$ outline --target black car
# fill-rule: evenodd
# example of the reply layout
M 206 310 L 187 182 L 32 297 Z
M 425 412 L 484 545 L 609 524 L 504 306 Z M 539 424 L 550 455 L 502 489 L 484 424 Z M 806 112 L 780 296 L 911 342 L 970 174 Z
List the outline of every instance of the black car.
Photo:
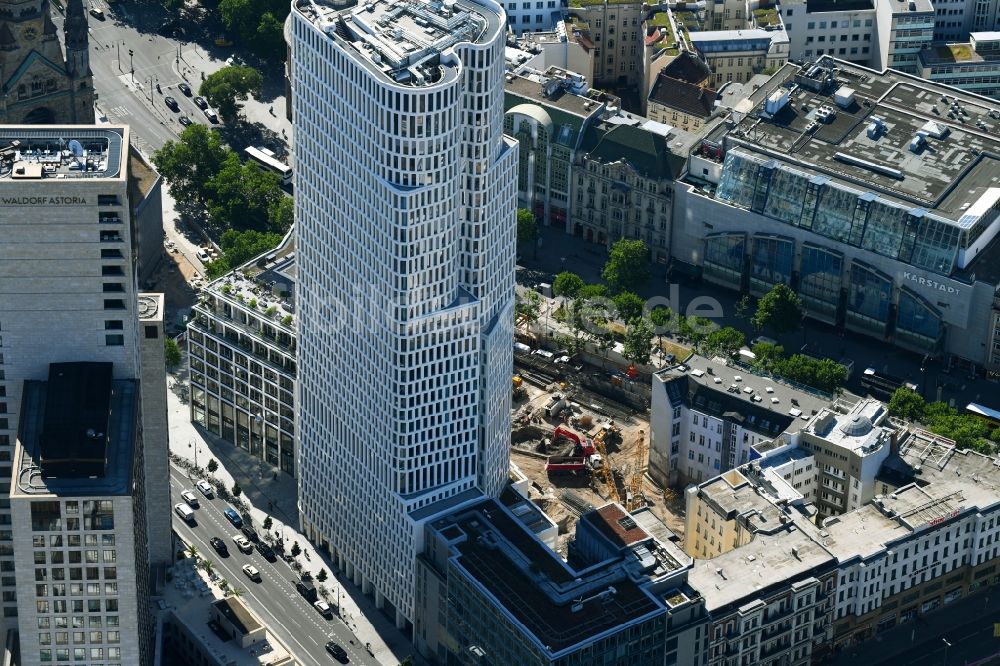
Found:
M 187 83 L 179 83 L 177 87 L 183 94 L 190 97 L 192 95 L 192 91 L 190 87 Z
M 251 542 L 256 543 L 260 541 L 259 537 L 254 528 L 249 525 L 245 523 L 244 524 L 241 531 Z
M 191 125 L 193 121 L 188 117 L 184 115 L 182 115 L 178 120 L 182 126 L 186 126 Z
M 168 96 L 164 98 L 164 102 L 167 107 L 176 112 L 180 111 L 178 103 L 174 98 Z
M 262 541 L 257 541 L 254 545 L 260 555 L 270 562 L 275 562 L 277 558 L 273 549 Z
M 220 556 L 224 557 L 228 557 L 229 553 L 228 548 L 226 544 L 221 538 L 217 537 L 212 537 L 210 540 L 210 544 L 217 552 Z
M 193 100 L 198 107 L 204 110 L 204 109 L 208 108 L 208 103 L 206 99 L 200 96 L 196 96 Z
M 343 647 L 333 641 L 329 641 L 325 646 L 327 652 L 336 659 L 342 663 L 348 663 L 349 659 L 347 654 Z

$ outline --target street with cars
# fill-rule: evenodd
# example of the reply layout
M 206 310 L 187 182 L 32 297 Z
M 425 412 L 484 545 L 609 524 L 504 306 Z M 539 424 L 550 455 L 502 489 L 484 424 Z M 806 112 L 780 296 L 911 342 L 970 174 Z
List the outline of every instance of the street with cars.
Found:
M 252 526 L 247 525 L 237 511 L 216 496 L 209 484 L 190 479 L 179 469 L 171 468 L 171 494 L 173 504 L 185 503 L 194 512 L 193 520 L 189 523 L 174 513 L 174 530 L 183 542 L 182 548 L 193 544 L 201 557 L 212 561 L 215 573 L 233 586 L 241 589 L 241 598 L 268 626 L 270 630 L 296 656 L 297 662 L 306 666 L 340 663 L 371 664 L 378 663 L 355 638 L 349 627 L 336 615 L 336 583 L 332 576 L 328 581 L 332 604 L 318 598 L 314 583 L 300 580 L 300 576 L 263 541 Z M 186 500 L 188 495 L 194 495 L 197 508 Z M 312 592 L 301 592 L 300 586 Z

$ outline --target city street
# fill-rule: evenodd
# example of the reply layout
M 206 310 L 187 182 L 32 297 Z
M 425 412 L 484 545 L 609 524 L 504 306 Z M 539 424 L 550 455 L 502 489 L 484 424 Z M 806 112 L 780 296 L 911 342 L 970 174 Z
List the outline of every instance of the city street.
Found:
M 192 527 L 173 514 L 174 530 L 186 544 L 195 544 L 201 557 L 211 561 L 217 574 L 242 591 L 241 597 L 295 656 L 299 663 L 308 666 L 326 666 L 332 662 L 323 647 L 332 638 L 345 648 L 352 664 L 378 664 L 343 622 L 335 616 L 328 621 L 298 593 L 294 585 L 299 576 L 280 558 L 274 563 L 268 562 L 256 552 L 245 554 L 237 549 L 231 536 L 240 532 L 221 513 L 227 504 L 217 498 L 209 500 L 194 488 L 194 480 L 188 479 L 183 472 L 171 466 L 171 506 L 181 501 L 180 491 L 191 490 L 199 497 L 200 507 L 195 512 L 197 525 Z M 209 540 L 217 535 L 228 545 L 229 557 L 222 557 L 210 545 Z M 255 584 L 242 572 L 241 567 L 249 562 L 261 572 L 261 582 Z M 336 611 L 336 583 L 332 576 L 325 584 L 333 591 L 329 600 Z

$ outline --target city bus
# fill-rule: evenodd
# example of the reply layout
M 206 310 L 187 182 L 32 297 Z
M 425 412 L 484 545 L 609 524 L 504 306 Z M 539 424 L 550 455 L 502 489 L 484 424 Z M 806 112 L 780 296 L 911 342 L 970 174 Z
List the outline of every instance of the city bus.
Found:
M 282 186 L 288 186 L 292 184 L 292 168 L 277 159 L 273 152 L 265 148 L 247 147 L 244 152 L 247 159 L 251 161 L 264 170 L 270 171 L 278 175 L 281 179 Z
M 918 390 L 917 385 L 889 375 L 876 372 L 875 368 L 867 368 L 861 376 L 861 386 L 875 396 L 885 399 L 889 399 L 896 390 L 902 387 L 905 387 L 915 392 Z

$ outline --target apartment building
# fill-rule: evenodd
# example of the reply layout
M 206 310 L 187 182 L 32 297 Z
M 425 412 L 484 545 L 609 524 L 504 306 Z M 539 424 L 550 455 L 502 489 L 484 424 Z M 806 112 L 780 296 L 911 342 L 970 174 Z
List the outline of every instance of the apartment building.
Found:
M 694 355 L 683 364 L 666 368 L 653 375 L 651 406 L 651 432 L 649 474 L 659 484 L 673 486 L 686 483 L 698 483 L 759 457 L 757 445 L 773 440 L 784 432 L 796 430 L 804 425 L 803 417 L 807 418 L 829 404 L 829 397 L 798 390 L 776 380 L 755 375 L 747 368 L 728 365 Z
M 585 514 L 580 519 L 569 563 L 561 559 L 538 540 L 530 527 L 536 507 L 515 513 L 507 507 L 509 490 L 498 499 L 479 499 L 427 525 L 426 549 L 418 564 L 423 610 L 418 616 L 418 648 L 436 663 L 579 664 L 702 664 L 700 644 L 705 635 L 701 598 L 685 581 L 691 562 L 670 538 L 670 531 L 646 509 L 630 515 L 614 503 Z
M 631 0 L 570 0 L 567 12 L 567 23 L 572 22 L 580 27 L 585 26 L 594 45 L 594 66 L 592 84 L 596 87 L 613 91 L 619 94 L 626 89 L 638 90 L 640 97 L 645 94 L 643 62 L 644 50 L 644 23 L 647 12 L 645 4 Z
M 714 283 L 757 293 L 778 282 L 789 284 L 801 295 L 808 316 L 922 353 L 946 356 L 955 364 L 997 369 L 1000 358 L 989 343 L 994 317 L 994 294 L 1000 281 L 994 255 L 1000 248 L 1000 190 L 989 181 L 997 168 L 993 135 L 981 130 L 998 125 L 993 101 L 891 70 L 880 73 L 825 56 L 803 68 L 789 64 L 751 95 L 732 127 L 719 126 L 705 136 L 689 160 L 685 185 L 677 185 L 672 254 L 674 262 Z M 803 130 L 792 138 L 789 127 Z
M 505 0 L 502 4 L 506 13 L 508 25 L 513 33 L 518 34 L 551 30 L 561 21 L 565 5 L 564 0 Z
M 302 529 L 406 632 L 416 617 L 414 560 L 422 550 L 423 523 L 436 514 L 434 507 L 477 488 L 488 496 L 498 495 L 507 482 L 510 440 L 510 376 L 512 372 L 517 144 L 503 133 L 506 14 L 493 0 L 453 0 L 400 4 L 381 1 L 339 8 L 303 0 L 292 6 L 290 25 L 293 59 L 292 80 L 297 160 L 296 197 L 297 335 L 296 461 Z
M 697 131 L 701 129 L 716 110 L 717 91 L 707 86 L 712 72 L 704 62 L 686 50 L 673 59 L 660 70 L 651 84 L 646 99 L 645 114 L 649 119 L 673 126 L 685 131 Z
M 921 78 L 994 99 L 1000 98 L 1000 32 L 976 32 L 968 34 L 966 42 L 933 46 L 920 52 L 918 74 Z
M 0 470 L 11 491 L 0 503 L 0 565 L 5 645 L 12 646 L 15 632 L 20 636 L 22 664 L 68 654 L 82 663 L 134 663 L 152 632 L 146 597 L 149 578 L 171 561 L 166 414 L 166 385 L 163 355 L 163 296 L 139 293 L 137 275 L 142 231 L 134 214 L 151 188 L 135 186 L 127 127 L 106 126 L 21 126 L 0 128 L 0 219 L 4 240 L 0 247 L 4 276 L 0 283 L 0 327 L 3 333 L 0 375 Z M 103 393 L 93 391 L 96 409 L 123 403 L 129 412 L 112 415 L 125 431 L 113 434 L 105 425 L 95 426 L 95 439 L 121 454 L 124 467 L 94 468 L 94 487 L 77 478 L 49 487 L 48 475 L 22 472 L 37 462 L 42 424 L 73 423 L 73 414 L 59 414 L 59 401 L 40 402 L 53 379 L 66 390 L 82 390 L 51 376 L 52 363 L 100 364 Z M 67 619 L 84 598 L 66 599 L 48 584 L 55 579 L 63 592 L 66 580 L 91 592 L 83 578 L 52 578 L 65 573 L 47 554 L 79 564 L 105 536 L 119 546 L 107 550 L 121 562 L 116 569 L 108 559 L 97 562 L 124 572 L 119 581 L 88 578 L 96 588 L 92 599 L 103 615 L 93 620 L 94 636 L 79 637 Z M 78 513 L 100 501 L 113 504 L 115 523 L 90 532 L 89 518 L 51 522 L 53 534 L 36 533 L 30 515 L 36 501 L 63 516 L 72 501 Z M 129 627 L 112 630 L 123 645 L 112 644 L 96 623 L 125 615 Z M 110 396 L 113 386 L 130 393 L 126 403 Z M 62 402 L 70 412 L 79 407 L 69 397 Z M 73 623 L 87 621 L 84 612 Z
M 688 35 L 691 46 L 706 63 L 712 72 L 709 82 L 709 87 L 716 88 L 729 81 L 740 83 L 747 82 L 756 75 L 765 72 L 774 72 L 787 62 L 789 55 L 789 41 L 783 30 L 746 29 L 694 32 Z
M 594 80 L 594 44 L 587 24 L 568 16 L 557 22 L 552 30 L 523 33 L 516 42 L 519 48 L 530 55 L 521 62 L 511 62 L 508 57 L 508 71 L 516 71 L 519 66 L 526 65 L 537 71 L 545 71 L 552 67 L 581 75 L 588 82 Z
M 296 473 L 294 399 L 297 372 L 295 317 L 296 290 L 294 242 L 291 231 L 277 248 L 207 285 L 193 309 L 187 328 L 189 374 L 191 385 L 190 416 L 192 422 L 291 476 Z

